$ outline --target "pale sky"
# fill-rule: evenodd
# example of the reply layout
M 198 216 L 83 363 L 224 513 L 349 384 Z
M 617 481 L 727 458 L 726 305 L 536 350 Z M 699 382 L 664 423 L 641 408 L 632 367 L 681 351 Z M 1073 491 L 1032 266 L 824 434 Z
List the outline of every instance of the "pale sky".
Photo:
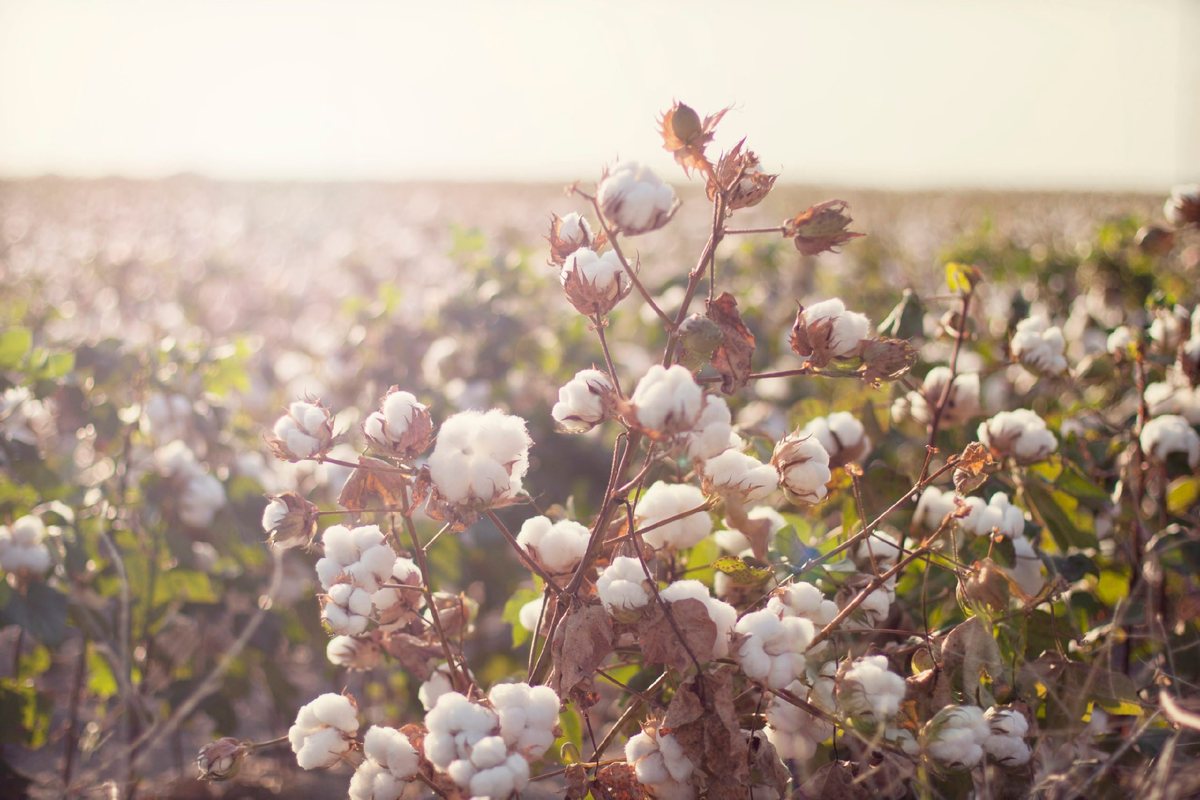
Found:
M 270 0 L 0 0 L 0 175 L 158 176 L 187 171 L 234 179 L 419 179 L 560 181 L 595 178 L 601 165 L 620 157 L 641 160 L 679 178 L 655 131 L 654 119 L 675 97 L 705 113 L 733 103 L 717 142 L 728 146 L 745 134 L 766 165 L 789 181 L 889 188 L 954 187 L 1144 189 L 1155 191 L 1200 177 L 1200 0 L 780 0 L 573 3 L 484 0 L 405 2 Z

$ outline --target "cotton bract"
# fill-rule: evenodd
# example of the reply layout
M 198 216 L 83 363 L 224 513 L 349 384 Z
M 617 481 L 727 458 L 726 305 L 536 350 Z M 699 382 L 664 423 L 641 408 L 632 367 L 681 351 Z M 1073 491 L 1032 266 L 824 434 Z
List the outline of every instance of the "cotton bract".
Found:
M 697 487 L 687 484 L 669 484 L 659 481 L 654 484 L 641 496 L 636 507 L 636 517 L 640 528 L 645 528 L 703 505 L 705 501 L 704 493 Z M 712 520 L 706 511 L 701 510 L 647 531 L 642 536 L 645 542 L 656 549 L 666 548 L 680 550 L 695 546 L 712 531 Z
M 435 447 L 428 461 L 432 480 L 445 499 L 452 503 L 476 506 L 488 506 L 513 498 L 522 491 L 522 480 L 528 469 L 528 450 L 531 443 L 524 420 L 494 409 L 485 413 L 465 411 L 450 417 L 440 428 Z
M 673 189 L 662 181 L 654 172 L 633 161 L 619 163 L 603 178 L 597 189 L 597 200 L 605 217 L 623 234 L 636 235 L 660 228 L 671 219 L 678 207 Z
M 327 693 L 318 697 L 300 709 L 295 724 L 289 729 L 289 740 L 300 767 L 305 770 L 329 767 L 337 763 L 351 748 L 351 743 L 358 731 L 357 711 L 351 699 L 342 695 Z

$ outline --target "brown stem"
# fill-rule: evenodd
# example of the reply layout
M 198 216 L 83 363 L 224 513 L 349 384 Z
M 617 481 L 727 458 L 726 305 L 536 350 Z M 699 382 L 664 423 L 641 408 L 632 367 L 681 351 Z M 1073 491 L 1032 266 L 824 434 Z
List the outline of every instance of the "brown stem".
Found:
M 329 463 L 354 469 L 364 469 L 369 471 L 373 471 L 395 473 L 407 476 L 411 476 L 414 472 L 410 469 L 375 464 L 355 463 L 349 462 L 325 456 L 318 455 L 304 460 L 313 461 L 317 463 Z
M 79 709 L 86 669 L 89 641 L 86 634 L 81 643 L 81 648 L 72 685 L 69 703 L 69 719 L 64 744 L 63 786 L 65 791 L 69 792 L 75 755 L 79 739 L 78 725 L 79 719 Z
M 958 356 L 968 328 L 967 321 L 974 289 L 973 285 L 963 296 L 963 300 L 957 335 L 951 355 L 949 369 L 949 377 L 935 406 L 931 420 L 928 447 L 933 449 L 936 445 L 936 439 L 944 411 L 952 392 L 957 373 Z
M 640 712 L 643 702 L 640 698 L 634 700 L 608 732 L 588 761 L 596 762 L 619 733 L 626 723 Z M 666 681 L 669 671 L 665 670 L 646 690 L 647 695 L 651 694 Z

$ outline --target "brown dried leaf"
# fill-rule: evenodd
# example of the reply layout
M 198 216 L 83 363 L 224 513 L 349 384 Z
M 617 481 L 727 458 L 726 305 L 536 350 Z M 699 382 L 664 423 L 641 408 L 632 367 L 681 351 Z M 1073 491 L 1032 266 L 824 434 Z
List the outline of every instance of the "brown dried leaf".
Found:
M 954 686 L 961 689 L 963 696 L 970 702 L 987 707 L 995 703 L 992 694 L 983 685 L 981 676 L 985 673 L 992 679 L 992 687 L 997 695 L 1006 694 L 1010 684 L 995 638 L 980 617 L 972 617 L 954 628 L 947 636 L 942 645 L 943 668 L 949 672 Z
M 582 800 L 587 797 L 589 791 L 587 771 L 580 762 L 567 766 L 565 773 L 565 795 L 568 800 Z
M 843 200 L 832 200 L 808 208 L 783 224 L 783 237 L 793 238 L 797 248 L 804 256 L 813 256 L 823 252 L 837 252 L 837 248 L 854 239 L 866 235 L 861 233 L 851 232 L 846 230 L 853 220 L 848 213 L 849 204 Z
M 343 487 L 338 499 L 339 505 L 346 509 L 363 509 L 372 507 L 372 498 L 378 500 L 376 506 L 391 507 L 398 507 L 402 504 L 407 480 L 402 474 L 392 471 L 393 467 L 382 460 L 361 456 L 358 460 L 360 465 L 353 472 Z
M 560 697 L 564 697 L 582 681 L 592 677 L 605 658 L 612 652 L 615 638 L 612 620 L 602 605 L 596 604 L 571 609 L 558 627 L 551 648 L 553 670 L 550 685 Z
M 786 796 L 786 788 L 791 776 L 786 766 L 782 761 L 773 744 L 764 736 L 751 736 L 748 742 L 752 774 L 750 779 L 753 786 L 764 784 L 774 789 L 780 798 Z
M 722 392 L 728 395 L 733 394 L 747 383 L 751 370 L 751 362 L 755 347 L 755 338 L 742 321 L 733 295 L 726 292 L 707 305 L 707 317 L 720 325 L 722 333 L 722 343 L 712 355 L 711 362 L 722 376 Z
M 746 736 L 742 733 L 734 703 L 732 671 L 728 666 L 711 672 L 690 677 L 676 693 L 658 730 L 674 735 L 686 756 L 705 774 L 706 797 L 733 800 L 748 797 L 750 787 L 749 746 Z
M 718 630 L 702 601 L 692 598 L 687 598 L 669 604 L 672 617 L 683 637 L 683 642 L 657 602 L 651 602 L 648 611 L 637 624 L 637 634 L 642 646 L 644 659 L 648 663 L 661 663 L 682 672 L 694 664 L 688 650 L 702 663 L 710 661 Z
M 600 789 L 599 796 L 611 800 L 643 800 L 645 793 L 643 786 L 637 780 L 634 766 L 626 763 L 614 763 L 598 768 L 595 775 L 594 784 Z
M 826 317 L 810 327 L 804 318 L 804 307 L 799 305 L 790 340 L 791 349 L 798 355 L 805 358 L 810 365 L 818 368 L 826 366 L 832 358 L 832 350 L 829 345 L 834 321 Z
M 417 637 L 402 633 L 386 634 L 384 644 L 389 654 L 396 658 L 403 670 L 408 673 L 415 679 L 422 682 L 428 680 L 433 671 L 431 665 L 432 661 L 444 658 L 444 653 L 441 646 L 427 643 Z
M 726 517 L 726 523 L 729 527 L 742 533 L 749 540 L 753 556 L 760 561 L 764 562 L 768 561 L 768 549 L 771 532 L 770 522 L 765 519 L 756 519 L 750 518 L 744 506 L 737 497 L 731 495 L 725 499 Z
M 863 785 L 856 782 L 854 763 L 849 761 L 835 761 L 822 766 L 799 790 L 797 797 L 815 800 L 875 800 Z

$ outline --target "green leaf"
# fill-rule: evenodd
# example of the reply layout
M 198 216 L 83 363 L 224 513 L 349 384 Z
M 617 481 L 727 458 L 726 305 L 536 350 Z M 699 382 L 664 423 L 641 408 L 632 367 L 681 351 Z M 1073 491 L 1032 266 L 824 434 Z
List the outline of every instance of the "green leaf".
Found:
M 87 658 L 88 680 L 88 690 L 100 699 L 105 699 L 116 694 L 118 690 L 117 682 L 107 661 L 97 653 L 94 647 L 89 646 L 89 650 Z
M 50 713 L 52 706 L 49 696 L 38 693 L 31 682 L 19 682 L 10 678 L 0 680 L 0 743 L 22 744 L 35 750 L 45 744 L 50 727 Z
M 33 583 L 28 588 L 25 594 L 11 593 L 7 603 L 0 611 L 0 625 L 9 624 L 19 625 L 41 643 L 51 648 L 55 648 L 62 643 L 66 635 L 67 597 L 43 583 Z
M 1055 483 L 1057 489 L 1075 498 L 1083 500 L 1109 501 L 1109 495 L 1104 489 L 1096 484 L 1075 464 L 1064 459 L 1063 468 Z
M 1173 514 L 1182 514 L 1194 507 L 1200 497 L 1200 480 L 1190 476 L 1183 476 L 1173 481 L 1168 488 L 1167 499 L 1168 511 Z
M 532 633 L 520 624 L 520 612 L 523 606 L 542 597 L 542 593 L 529 589 L 518 589 L 506 603 L 502 615 L 502 620 L 510 624 L 512 629 L 513 647 L 518 647 L 530 639 Z
M 1085 531 L 1078 526 L 1072 517 L 1072 513 L 1077 505 L 1075 500 L 1062 492 L 1051 490 L 1039 481 L 1031 480 L 1025 484 L 1026 496 L 1045 524 L 1061 550 L 1065 552 L 1072 548 L 1098 548 L 1098 541 L 1094 531 Z
M 9 369 L 17 367 L 25 357 L 32 345 L 32 335 L 30 331 L 22 328 L 15 328 L 0 335 L 0 369 Z

